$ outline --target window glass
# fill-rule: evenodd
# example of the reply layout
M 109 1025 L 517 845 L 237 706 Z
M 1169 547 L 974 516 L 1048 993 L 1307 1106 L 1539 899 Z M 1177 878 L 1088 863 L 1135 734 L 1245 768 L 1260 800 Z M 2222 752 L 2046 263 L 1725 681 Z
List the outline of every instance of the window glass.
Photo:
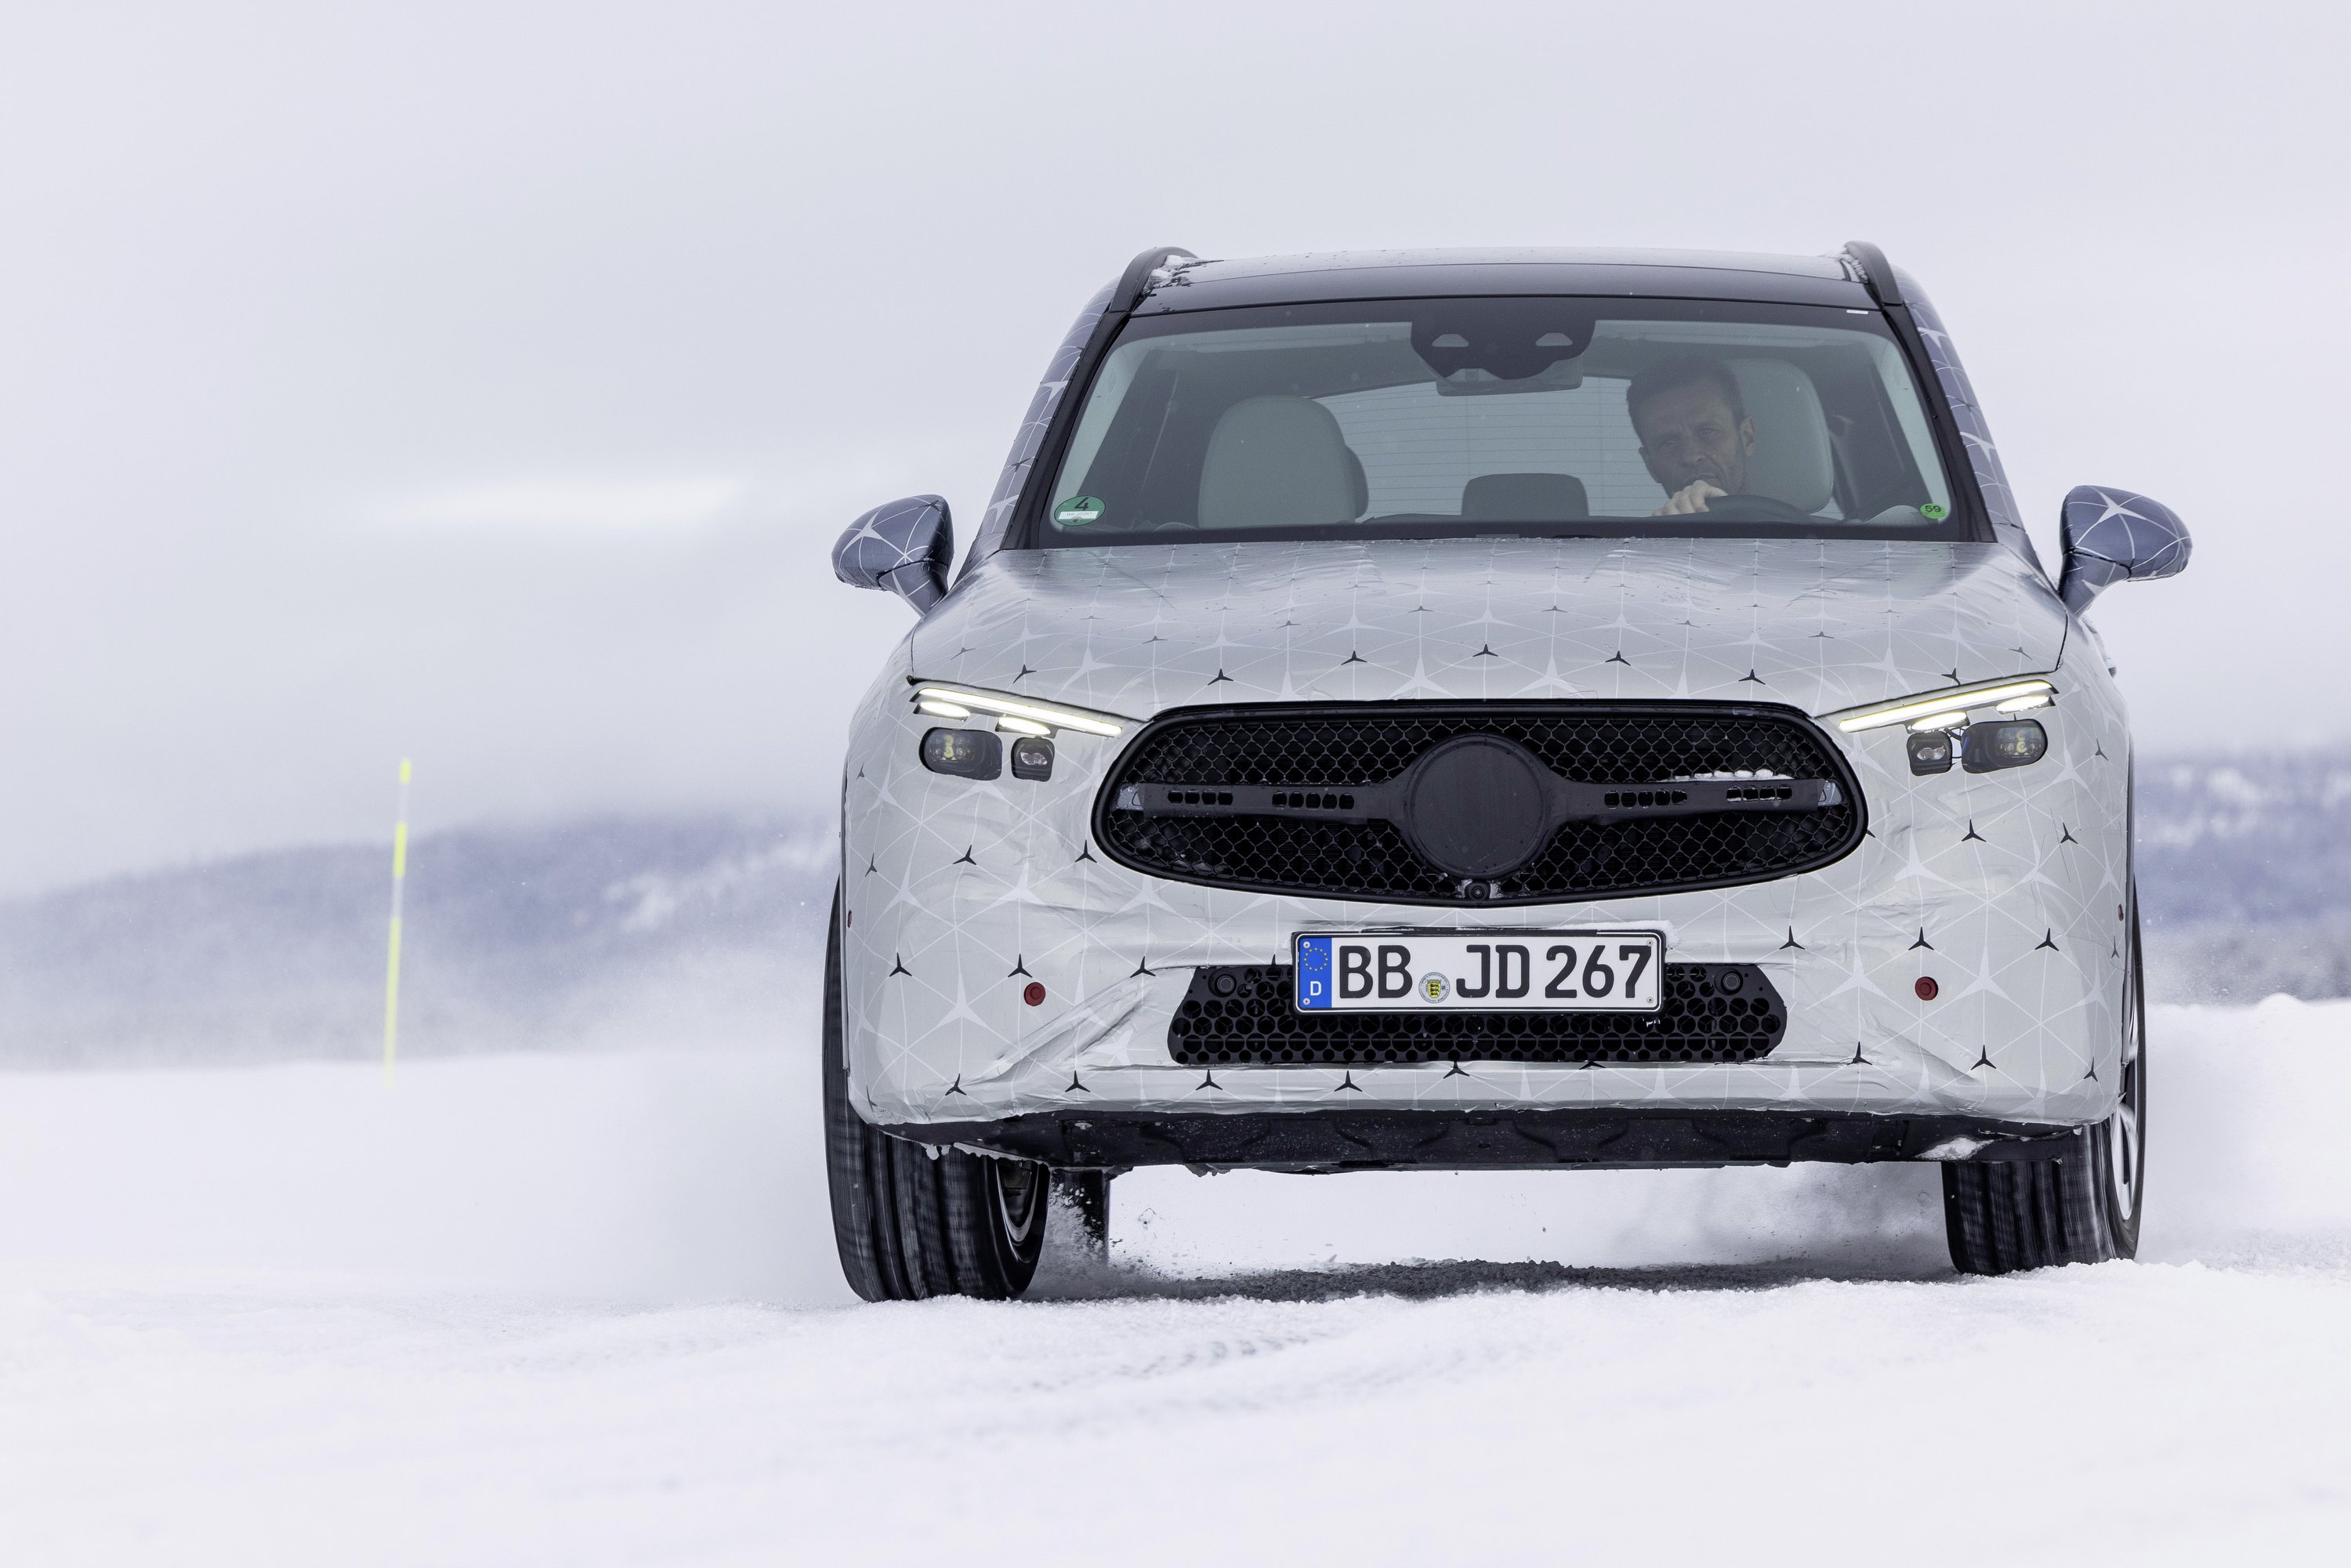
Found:
M 1637 515 L 1659 505 L 1660 491 L 1641 465 L 1620 380 L 1592 378 L 1580 386 L 1508 396 L 1444 397 L 1427 382 L 1324 398 L 1350 446 L 1365 464 L 1372 516 L 1397 513 L 1455 513 L 1469 479 L 1479 475 L 1561 470 L 1582 478 L 1590 511 L 1601 515 Z
M 1898 347 L 1876 312 L 1704 301 L 1606 300 L 1529 297 L 1301 306 L 1180 314 L 1132 319 L 1095 378 L 1030 542 L 1049 547 L 1204 537 L 1290 538 L 1516 533 L 1972 538 L 1938 461 L 1929 423 Z

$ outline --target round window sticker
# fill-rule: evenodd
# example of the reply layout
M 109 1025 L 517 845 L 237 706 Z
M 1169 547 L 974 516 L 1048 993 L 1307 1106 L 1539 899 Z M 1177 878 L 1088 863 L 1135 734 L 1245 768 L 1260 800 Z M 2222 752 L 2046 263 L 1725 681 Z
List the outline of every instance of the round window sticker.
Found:
M 1098 497 L 1082 495 L 1065 499 L 1054 508 L 1053 517 L 1055 523 L 1069 526 L 1084 526 L 1099 520 L 1106 510 L 1105 503 Z
M 1921 515 L 1929 520 L 1940 520 L 1948 516 L 1948 508 L 1940 504 L 1929 502 L 1919 508 Z

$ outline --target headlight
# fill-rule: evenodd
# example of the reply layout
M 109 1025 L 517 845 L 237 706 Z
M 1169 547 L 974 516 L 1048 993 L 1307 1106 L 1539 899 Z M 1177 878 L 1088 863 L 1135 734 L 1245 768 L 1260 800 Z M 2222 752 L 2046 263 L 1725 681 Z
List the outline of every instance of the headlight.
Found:
M 1835 719 L 1840 731 L 1854 733 L 1906 723 L 1914 730 L 1952 729 L 1968 723 L 1970 712 L 1986 709 L 2010 714 L 2047 706 L 2057 693 L 2050 680 L 2038 676 L 1952 687 L 1945 691 L 1853 710 Z
M 911 698 L 915 712 L 956 721 L 993 720 L 994 728 L 932 728 L 924 735 L 919 747 L 923 766 L 934 772 L 983 780 L 996 779 L 1002 774 L 1006 737 L 1009 737 L 1010 771 L 1015 779 L 1040 782 L 1051 779 L 1055 758 L 1054 736 L 1057 730 L 1113 738 L 1122 735 L 1131 721 L 978 690 L 917 683 Z
M 920 742 L 919 754 L 924 766 L 932 772 L 987 781 L 999 777 L 1002 770 L 1002 742 L 997 735 L 988 731 L 934 727 L 926 732 Z
M 1906 724 L 1906 750 L 1910 770 L 1917 777 L 1947 772 L 1958 762 L 1972 774 L 2028 766 L 2047 754 L 2047 734 L 2039 722 L 2012 716 L 2050 706 L 2057 693 L 2050 679 L 2035 676 L 1954 687 L 1946 691 L 1849 711 L 1835 719 L 1839 729 L 1849 734 Z
M 913 696 L 918 711 L 955 719 L 968 719 L 976 714 L 994 716 L 998 730 L 1047 739 L 1058 729 L 1111 737 L 1123 734 L 1124 723 L 1102 716 L 986 692 L 926 684 L 918 685 Z
M 1915 727 L 1905 738 L 1910 771 L 1917 777 L 1948 772 L 1958 759 L 1970 773 L 1980 773 L 2028 766 L 2046 755 L 2048 745 L 2046 731 L 2038 721 L 2010 719 L 1991 723 L 1969 724 L 1963 720 L 1951 726 Z
M 2042 725 L 2032 720 L 2014 720 L 1972 726 L 1966 731 L 1963 746 L 1963 765 L 1969 772 L 1986 772 L 2026 766 L 2040 760 L 2048 751 L 2047 735 Z

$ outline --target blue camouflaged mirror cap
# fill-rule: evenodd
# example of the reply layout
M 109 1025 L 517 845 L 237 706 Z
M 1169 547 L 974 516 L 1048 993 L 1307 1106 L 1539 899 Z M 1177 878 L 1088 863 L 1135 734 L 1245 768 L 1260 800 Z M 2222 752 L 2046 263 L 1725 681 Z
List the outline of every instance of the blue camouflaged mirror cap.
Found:
M 832 552 L 832 566 L 841 581 L 861 588 L 886 589 L 904 598 L 920 612 L 925 612 L 946 595 L 947 566 L 953 552 L 952 519 L 948 501 L 936 495 L 921 495 L 888 503 L 862 514 L 842 535 Z
M 2185 523 L 2169 507 L 2135 492 L 2111 486 L 2080 486 L 2069 492 L 2064 504 L 2061 526 L 2064 563 L 2060 591 L 2068 609 L 2079 614 L 2105 588 L 2117 581 L 2152 580 L 2179 574 L 2188 564 L 2193 544 Z

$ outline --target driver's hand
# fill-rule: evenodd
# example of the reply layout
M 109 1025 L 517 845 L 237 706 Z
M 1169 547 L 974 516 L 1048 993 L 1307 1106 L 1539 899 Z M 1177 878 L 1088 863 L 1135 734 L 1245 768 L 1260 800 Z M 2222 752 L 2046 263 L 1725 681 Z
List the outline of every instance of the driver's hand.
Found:
M 1659 517 L 1707 512 L 1707 498 L 1724 497 L 1729 493 L 1709 481 L 1697 480 L 1674 494 L 1666 504 L 1651 515 Z

